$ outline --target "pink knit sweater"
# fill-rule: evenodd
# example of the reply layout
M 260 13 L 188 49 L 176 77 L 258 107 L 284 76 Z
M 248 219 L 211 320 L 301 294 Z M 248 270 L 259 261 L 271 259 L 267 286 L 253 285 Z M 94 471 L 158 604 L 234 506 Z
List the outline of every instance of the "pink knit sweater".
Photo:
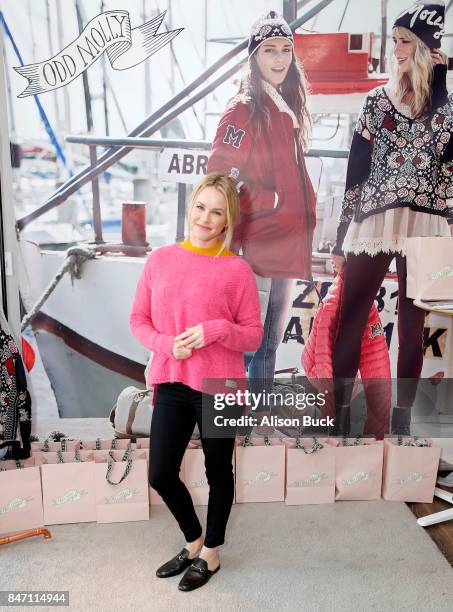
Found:
M 247 262 L 239 257 L 214 257 L 186 250 L 176 243 L 153 251 L 148 258 L 138 283 L 130 317 L 130 326 L 133 333 L 142 344 L 153 352 L 152 364 L 148 371 L 148 383 L 181 382 L 196 390 L 207 391 L 208 387 L 203 383 L 204 379 L 245 379 L 244 352 L 257 350 L 261 343 L 263 332 L 257 286 L 252 270 Z M 205 343 L 202 348 L 192 350 L 192 354 L 188 359 L 176 360 L 172 354 L 174 338 L 188 328 L 201 323 L 203 327 Z

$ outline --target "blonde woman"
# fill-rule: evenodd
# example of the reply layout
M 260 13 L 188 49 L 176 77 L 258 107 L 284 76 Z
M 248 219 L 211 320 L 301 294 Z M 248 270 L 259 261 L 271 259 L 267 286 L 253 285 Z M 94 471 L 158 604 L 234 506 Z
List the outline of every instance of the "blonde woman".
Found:
M 398 310 L 398 395 L 392 418 L 393 433 L 409 433 L 410 413 L 423 363 L 424 311 L 415 307 L 412 300 L 406 297 L 406 238 L 418 236 L 450 236 L 449 223 L 453 223 L 453 104 L 446 91 L 446 55 L 439 49 L 443 33 L 445 6 L 438 4 L 417 4 L 403 12 L 396 20 L 392 32 L 393 44 L 393 80 L 388 86 L 377 88 L 368 94 L 358 120 L 350 151 L 344 201 L 333 254 L 334 267 L 339 271 L 344 267 L 344 286 L 338 332 L 333 353 L 333 370 L 336 383 L 337 434 L 349 431 L 350 394 L 352 385 L 345 382 L 354 379 L 358 368 L 361 341 L 370 308 L 392 260 L 396 256 L 399 289 Z
M 235 184 L 228 178 L 216 172 L 205 177 L 194 189 L 189 205 L 188 219 L 189 235 L 186 241 L 157 249 L 149 256 L 138 284 L 130 318 L 132 332 L 144 346 L 153 352 L 153 359 L 148 374 L 148 383 L 155 386 L 155 401 L 151 428 L 149 481 L 162 497 L 179 524 L 185 538 L 185 544 L 181 552 L 157 570 L 157 577 L 165 578 L 179 574 L 188 568 L 179 585 L 179 590 L 188 591 L 203 586 L 220 567 L 218 547 L 224 543 L 225 530 L 233 499 L 234 489 L 232 461 L 234 437 L 209 437 L 204 431 L 202 419 L 202 397 L 206 379 L 245 380 L 244 352 L 256 350 L 261 342 L 263 331 L 256 280 L 249 264 L 229 250 L 235 222 L 239 214 L 239 200 Z M 200 430 L 208 483 L 210 488 L 205 539 L 188 490 L 179 477 L 181 463 L 196 422 Z

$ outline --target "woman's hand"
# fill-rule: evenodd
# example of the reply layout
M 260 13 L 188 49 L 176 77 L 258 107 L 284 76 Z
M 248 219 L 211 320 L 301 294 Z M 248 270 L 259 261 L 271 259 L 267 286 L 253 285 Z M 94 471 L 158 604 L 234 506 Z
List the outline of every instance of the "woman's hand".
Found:
M 193 327 L 188 328 L 174 339 L 179 343 L 179 345 L 190 349 L 195 348 L 202 348 L 204 345 L 204 339 L 203 328 L 201 324 L 199 324 Z
M 185 359 L 191 356 L 193 351 L 189 348 L 183 347 L 175 338 L 175 341 L 173 345 L 172 352 L 174 358 L 180 360 Z
M 346 260 L 344 256 L 340 255 L 332 254 L 332 262 L 334 271 L 338 274 L 340 274 L 344 265 Z
M 447 55 L 440 49 L 433 49 L 435 50 L 431 50 L 431 55 L 433 63 L 433 65 L 442 64 L 447 64 Z

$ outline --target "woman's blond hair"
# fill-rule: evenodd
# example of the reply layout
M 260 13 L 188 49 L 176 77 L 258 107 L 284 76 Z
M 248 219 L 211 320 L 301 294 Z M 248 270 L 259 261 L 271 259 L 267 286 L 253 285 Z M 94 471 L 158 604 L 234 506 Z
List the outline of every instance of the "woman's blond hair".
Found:
M 218 256 L 225 250 L 229 250 L 233 239 L 234 226 L 239 217 L 240 211 L 240 202 L 238 193 L 236 188 L 236 184 L 234 180 L 221 173 L 209 173 L 194 187 L 189 202 L 187 216 L 189 222 L 191 211 L 196 202 L 201 191 L 208 187 L 214 187 L 224 195 L 227 204 L 226 211 L 227 222 L 224 232 L 224 237 L 219 252 L 215 255 Z
M 412 59 L 413 65 L 410 71 L 402 73 L 398 71 L 398 67 L 393 54 L 391 58 L 391 64 L 394 87 L 396 96 L 398 100 L 402 101 L 410 107 L 413 116 L 417 118 L 421 116 L 430 110 L 431 104 L 433 72 L 433 63 L 430 49 L 419 37 L 409 30 L 403 27 L 397 27 L 393 29 L 393 34 L 403 36 L 411 41 L 416 43 L 415 53 Z

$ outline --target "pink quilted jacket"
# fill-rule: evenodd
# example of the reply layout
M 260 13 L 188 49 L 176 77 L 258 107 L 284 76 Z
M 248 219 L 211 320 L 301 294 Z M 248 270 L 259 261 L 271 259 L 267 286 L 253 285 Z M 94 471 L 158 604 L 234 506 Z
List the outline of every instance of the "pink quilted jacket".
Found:
M 364 386 L 367 403 L 367 418 L 363 434 L 373 434 L 380 438 L 388 431 L 391 402 L 391 379 L 389 354 L 384 332 L 376 306 L 373 303 L 362 340 L 359 370 Z M 306 375 L 315 387 L 322 391 L 329 387 L 331 400 L 326 402 L 323 416 L 335 416 L 335 409 L 333 399 L 332 353 L 337 330 L 343 282 L 343 278 L 340 274 L 334 281 L 328 294 L 317 310 L 309 337 L 302 355 L 302 365 Z M 387 383 L 375 379 L 385 379 Z

